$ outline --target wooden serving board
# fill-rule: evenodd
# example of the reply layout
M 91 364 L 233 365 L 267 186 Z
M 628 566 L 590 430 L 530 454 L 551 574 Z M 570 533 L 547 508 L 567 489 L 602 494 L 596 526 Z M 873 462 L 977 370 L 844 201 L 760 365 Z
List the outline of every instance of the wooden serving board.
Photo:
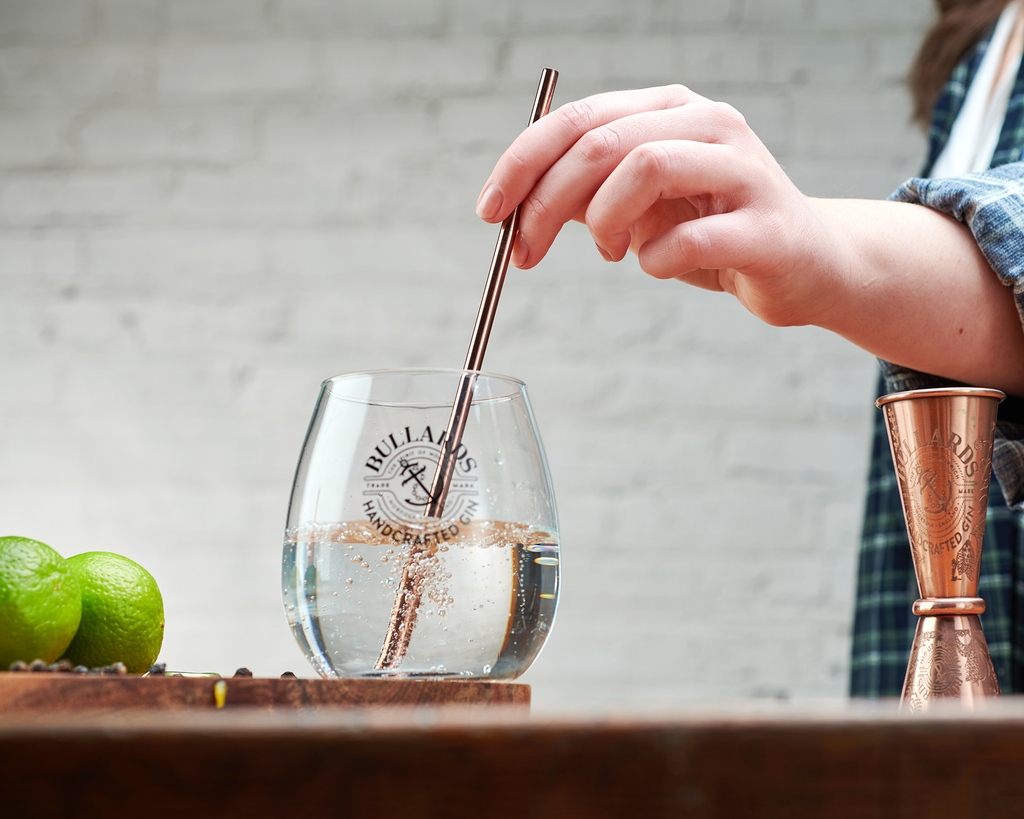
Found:
M 0 672 L 0 713 L 71 711 L 78 710 L 175 709 L 255 707 L 268 710 L 285 709 L 368 708 L 457 705 L 462 706 L 491 705 L 530 708 L 531 690 L 529 685 L 482 681 L 397 679 L 370 680 L 232 677 L 228 678 L 159 676 L 155 677 L 100 675 L 95 676 L 59 673 Z M 214 686 L 224 683 L 219 693 Z

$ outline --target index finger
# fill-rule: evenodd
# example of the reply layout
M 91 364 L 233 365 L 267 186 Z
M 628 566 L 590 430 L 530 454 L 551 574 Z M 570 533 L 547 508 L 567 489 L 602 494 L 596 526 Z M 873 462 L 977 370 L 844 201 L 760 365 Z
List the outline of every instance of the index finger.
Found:
M 643 112 L 674 108 L 703 98 L 680 84 L 639 90 L 603 93 L 561 106 L 523 131 L 499 159 L 483 188 L 477 203 L 477 214 L 486 221 L 494 223 L 504 220 L 526 197 L 546 171 L 587 132 L 621 118 Z

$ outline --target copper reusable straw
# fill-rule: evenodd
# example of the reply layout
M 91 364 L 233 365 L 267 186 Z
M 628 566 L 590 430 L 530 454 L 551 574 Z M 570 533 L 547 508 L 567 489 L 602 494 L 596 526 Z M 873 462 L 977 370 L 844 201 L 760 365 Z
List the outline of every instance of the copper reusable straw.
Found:
M 447 436 L 431 485 L 431 499 L 426 508 L 426 516 L 440 519 L 449 489 L 456 459 L 455 454 L 461 442 L 471 404 L 477 372 L 482 368 L 483 359 L 519 225 L 520 210 L 518 206 L 501 225 L 473 331 L 457 393 L 447 427 Z M 544 68 L 541 75 L 529 123 L 531 125 L 548 112 L 557 79 L 557 70 Z
M 430 500 L 426 508 L 425 517 L 436 519 L 441 518 L 455 467 L 457 454 L 468 419 L 477 376 L 482 367 L 483 359 L 519 225 L 520 210 L 518 206 L 501 224 L 462 372 L 430 490 Z M 396 669 L 403 660 L 415 625 L 422 590 L 418 588 L 415 568 L 416 560 L 423 547 L 412 547 L 405 566 L 383 646 L 374 669 Z M 531 126 L 549 111 L 558 74 L 553 68 L 543 68 L 529 122 Z

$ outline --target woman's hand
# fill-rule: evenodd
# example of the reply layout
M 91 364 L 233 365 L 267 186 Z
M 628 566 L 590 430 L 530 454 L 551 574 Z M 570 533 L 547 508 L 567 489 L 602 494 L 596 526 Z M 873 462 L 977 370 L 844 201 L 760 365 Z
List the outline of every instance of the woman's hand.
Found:
M 1024 335 L 1012 293 L 997 280 L 967 228 L 950 217 L 921 206 L 884 201 L 810 199 L 799 192 L 737 111 L 677 85 L 659 88 L 603 94 L 563 106 L 527 128 L 500 158 L 478 200 L 478 214 L 489 222 L 503 221 L 521 202 L 520 234 L 512 259 L 520 267 L 529 268 L 541 261 L 563 224 L 572 219 L 585 223 L 604 258 L 617 261 L 632 249 L 646 273 L 732 294 L 753 314 L 774 325 L 814 324 L 837 333 L 877 356 L 912 369 L 967 383 L 997 387 L 1024 397 Z
M 811 200 L 801 194 L 735 108 L 705 99 L 680 85 L 604 94 L 562 106 L 524 131 L 499 160 L 478 200 L 478 214 L 490 223 L 503 220 L 522 202 L 520 231 L 512 262 L 527 269 L 542 260 L 562 225 L 573 218 L 586 224 L 603 258 L 620 261 L 629 249 L 637 254 L 642 269 L 656 278 L 676 278 L 697 286 L 732 293 L 753 313 L 771 324 L 813 324 L 830 307 L 836 291 L 830 282 L 842 269 L 841 241 Z

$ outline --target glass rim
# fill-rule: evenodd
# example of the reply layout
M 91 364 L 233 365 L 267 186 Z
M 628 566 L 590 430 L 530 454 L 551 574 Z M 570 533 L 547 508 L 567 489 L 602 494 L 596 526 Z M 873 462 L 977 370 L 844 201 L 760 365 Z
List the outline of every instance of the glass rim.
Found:
M 510 400 L 526 394 L 526 383 L 519 378 L 489 371 L 448 368 L 385 368 L 361 370 L 341 373 L 326 379 L 321 384 L 321 388 L 332 398 L 377 406 L 414 407 L 450 406 L 455 398 L 455 389 L 457 384 L 453 382 L 451 400 L 446 401 L 424 400 L 397 400 L 375 399 L 337 392 L 333 388 L 342 386 L 345 382 L 382 376 L 410 376 L 427 375 L 461 377 L 468 372 L 474 374 L 479 378 L 491 383 L 505 384 L 509 388 L 502 394 L 483 397 L 474 394 L 473 403 L 488 403 Z

